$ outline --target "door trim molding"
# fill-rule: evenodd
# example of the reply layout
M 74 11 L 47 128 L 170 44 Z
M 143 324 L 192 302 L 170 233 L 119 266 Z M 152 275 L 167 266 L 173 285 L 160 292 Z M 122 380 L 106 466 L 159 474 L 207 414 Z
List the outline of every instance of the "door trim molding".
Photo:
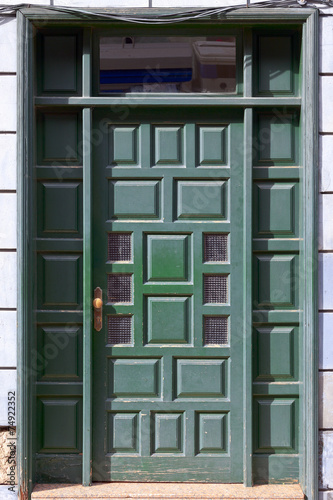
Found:
M 218 15 L 208 15 L 203 24 L 211 22 L 247 24 L 258 26 L 265 24 L 288 24 L 303 23 L 303 108 L 307 112 L 302 114 L 302 145 L 304 172 L 303 193 L 303 234 L 301 281 L 303 309 L 304 342 L 302 356 L 306 363 L 302 362 L 303 388 L 303 447 L 300 454 L 302 459 L 301 485 L 309 500 L 316 500 L 318 496 L 318 330 L 317 322 L 318 314 L 317 226 L 318 222 L 318 54 L 318 10 L 305 8 L 251 8 L 237 10 Z M 33 251 L 33 143 L 34 137 L 33 114 L 33 70 L 34 26 L 61 26 L 67 24 L 91 27 L 107 20 L 95 17 L 94 11 L 84 17 L 74 11 L 65 13 L 34 7 L 17 11 L 18 27 L 18 127 L 17 131 L 18 147 L 18 423 L 18 461 L 19 499 L 24 500 L 30 498 L 34 474 L 33 465 L 33 384 L 35 373 L 33 362 L 33 323 L 34 272 Z M 83 470 L 83 484 L 90 484 L 91 451 L 89 417 L 86 417 L 85 427 Z M 167 13 L 186 12 L 186 10 L 154 9 L 151 15 L 148 9 L 133 10 L 136 16 L 160 16 Z M 89 264 L 90 218 L 86 212 L 85 218 L 84 241 L 85 263 Z M 84 385 L 86 389 L 84 399 L 84 408 L 89 408 L 91 392 L 90 368 L 85 374 Z M 74 104 L 88 108 L 94 103 L 86 98 L 68 98 L 67 104 Z M 90 295 L 87 303 L 90 273 L 86 272 L 85 308 L 90 310 Z M 247 439 L 245 454 L 251 456 L 251 437 Z M 89 357 L 89 343 L 86 336 L 85 351 L 86 362 Z M 121 9 L 110 9 L 109 14 L 126 14 Z M 87 126 L 91 115 L 88 109 L 84 112 Z M 238 104 L 246 107 L 246 92 Z M 85 185 L 85 199 L 89 198 L 90 186 Z M 86 166 L 85 181 L 89 180 L 88 160 Z M 245 360 L 248 370 L 252 360 L 246 355 Z M 246 483 L 250 484 L 249 468 L 246 474 Z M 249 233 L 244 244 L 249 247 Z M 248 264 L 245 273 L 248 278 L 250 270 Z M 246 309 L 248 315 L 250 306 L 247 302 Z M 194 104 L 191 98 L 187 105 Z M 218 104 L 226 104 L 225 99 Z

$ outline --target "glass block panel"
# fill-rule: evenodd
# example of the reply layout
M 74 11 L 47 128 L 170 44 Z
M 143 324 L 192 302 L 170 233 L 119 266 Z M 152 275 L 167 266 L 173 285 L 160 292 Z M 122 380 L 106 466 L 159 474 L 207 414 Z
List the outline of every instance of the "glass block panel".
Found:
M 121 344 L 132 344 L 132 316 L 108 316 L 108 344 L 114 344 L 112 345 Z
M 204 234 L 204 258 L 205 262 L 224 262 L 228 260 L 228 234 Z
M 236 93 L 236 36 L 217 36 L 161 36 L 149 37 L 145 36 L 101 37 L 99 45 L 100 55 L 100 93 L 136 93 L 140 92 L 181 93 L 193 92 L 198 93 Z
M 222 345 L 228 343 L 228 317 L 209 316 L 204 317 L 204 345 Z
M 108 301 L 115 303 L 121 302 L 122 303 L 132 303 L 132 274 L 108 274 Z
M 132 251 L 131 234 L 127 233 L 108 233 L 108 260 L 116 262 L 117 261 L 131 261 L 132 257 Z
M 228 299 L 228 275 L 204 275 L 204 303 L 227 303 Z

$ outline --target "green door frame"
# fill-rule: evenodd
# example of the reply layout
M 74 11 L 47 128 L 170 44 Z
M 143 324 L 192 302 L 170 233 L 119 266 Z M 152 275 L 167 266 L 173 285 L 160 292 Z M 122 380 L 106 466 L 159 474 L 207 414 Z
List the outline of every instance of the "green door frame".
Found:
M 91 107 L 110 104 L 110 98 L 98 97 L 89 97 L 91 85 L 91 66 L 90 27 L 105 24 L 105 19 L 96 17 L 93 11 L 83 17 L 74 11 L 63 13 L 36 7 L 18 11 L 18 240 L 18 462 L 19 496 L 21 500 L 30 498 L 34 474 L 32 433 L 34 420 L 33 399 L 33 381 L 34 368 L 31 358 L 32 349 L 34 278 L 33 254 L 34 250 L 33 203 L 34 196 L 33 177 L 33 104 L 64 105 L 72 104 L 83 108 L 84 163 L 83 168 L 84 198 L 84 231 L 83 238 L 84 278 L 83 312 L 84 316 L 83 431 L 83 484 L 88 486 L 91 482 L 91 298 L 91 190 L 90 155 Z M 304 337 L 302 358 L 306 363 L 301 363 L 301 387 L 303 443 L 301 443 L 301 486 L 308 499 L 316 500 L 318 495 L 318 391 L 317 387 L 318 367 L 317 243 L 318 193 L 317 151 L 318 145 L 318 13 L 316 9 L 298 8 L 252 8 L 236 10 L 219 15 L 207 16 L 202 23 L 219 22 L 223 25 L 259 26 L 273 24 L 298 24 L 303 26 L 302 73 L 302 97 L 252 97 L 252 77 L 251 50 L 244 55 L 244 96 L 230 96 L 212 99 L 206 96 L 189 96 L 182 99 L 182 104 L 222 104 L 242 107 L 245 112 L 245 134 L 252 138 L 253 106 L 292 105 L 301 105 L 301 136 L 303 167 L 303 239 L 301 243 L 300 296 Z M 56 26 L 85 27 L 85 34 L 83 44 L 83 88 L 82 97 L 33 98 L 34 67 L 33 56 L 35 27 Z M 251 332 L 252 312 L 252 231 L 251 227 L 252 179 L 252 156 L 245 154 L 244 167 L 246 174 L 244 195 L 245 215 L 244 253 L 246 297 L 244 315 L 245 344 L 243 358 L 245 368 L 244 389 L 245 396 L 244 407 L 245 436 L 244 449 L 244 485 L 252 485 L 252 386 Z M 147 9 L 135 10 L 135 15 L 147 17 L 171 13 L 166 9 L 151 13 Z M 167 105 L 171 102 L 180 103 L 179 98 L 162 97 L 154 99 L 155 104 Z M 113 98 L 119 104 L 128 104 L 127 98 Z M 250 36 L 245 29 L 246 46 L 250 47 Z M 149 104 L 149 98 L 137 98 L 138 102 Z M 243 145 L 246 151 L 252 151 L 252 145 L 248 143 Z M 125 14 L 119 10 L 109 10 L 111 14 Z M 131 98 L 131 104 L 135 104 L 135 99 Z

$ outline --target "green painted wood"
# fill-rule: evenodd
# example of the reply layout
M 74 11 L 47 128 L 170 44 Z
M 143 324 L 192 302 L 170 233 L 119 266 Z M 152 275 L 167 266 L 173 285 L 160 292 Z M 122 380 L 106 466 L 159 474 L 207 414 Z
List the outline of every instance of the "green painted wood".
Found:
M 282 383 L 284 382 L 253 382 L 253 396 L 282 396 L 286 397 L 292 396 L 299 397 L 301 391 L 299 382 L 292 383 L 288 382 Z
M 27 376 L 29 372 L 31 357 L 33 322 L 32 313 L 33 307 L 32 300 L 34 287 L 33 270 L 33 256 L 32 235 L 35 228 L 32 223 L 32 203 L 33 189 L 31 180 L 33 141 L 32 143 L 31 125 L 33 117 L 32 96 L 33 85 L 31 68 L 33 55 L 31 45 L 28 41 L 33 39 L 33 33 L 32 26 L 21 13 L 17 13 L 18 35 L 18 114 L 20 118 L 17 125 L 17 134 L 18 174 L 17 184 L 18 216 L 18 274 L 17 319 L 18 323 L 17 346 L 17 465 L 19 500 L 27 500 L 31 492 L 35 466 L 32 461 L 32 456 L 35 451 L 34 440 L 35 431 L 33 424 L 35 417 L 32 401 L 32 388 L 34 379 L 33 373 Z
M 243 200 L 239 193 L 243 188 L 241 150 L 235 146 L 243 139 L 242 113 L 202 110 L 199 118 L 193 109 L 187 108 L 181 113 L 174 109 L 166 110 L 142 108 L 131 112 L 126 120 L 118 120 L 107 110 L 95 110 L 94 123 L 110 123 L 105 128 L 107 132 L 94 151 L 94 224 L 93 287 L 102 286 L 104 300 L 103 331 L 94 333 L 94 407 L 93 480 L 148 479 L 157 481 L 174 480 L 243 482 L 242 382 L 243 378 L 242 350 L 237 321 L 242 314 L 243 290 L 238 286 L 244 278 L 242 249 L 243 231 Z M 214 235 L 230 231 L 230 254 L 226 263 L 205 260 L 204 249 L 205 233 Z M 131 259 L 114 264 L 106 259 L 110 230 L 115 234 L 131 232 Z M 207 318 L 220 319 L 228 318 L 230 333 L 226 345 L 206 345 L 204 330 Z M 117 330 L 108 332 L 108 316 L 132 323 L 127 346 L 114 345 Z M 214 275 L 229 282 L 228 296 L 217 299 L 207 296 L 207 279 Z M 117 299 L 117 287 L 107 292 L 107 277 L 111 273 L 128 281 L 128 294 Z M 124 142 L 128 148 L 115 144 L 115 140 Z M 137 131 L 133 140 L 133 123 Z M 212 139 L 215 148 L 208 148 Z M 147 149 L 151 154 L 142 154 Z
M 120 105 L 133 107 L 140 104 L 164 106 L 186 106 L 190 105 L 195 106 L 205 105 L 210 106 L 222 105 L 244 107 L 282 106 L 301 106 L 301 97 L 244 97 L 236 96 L 221 97 L 216 94 L 199 95 L 195 96 L 191 95 L 187 96 L 165 96 L 153 95 L 143 96 L 131 95 L 130 102 L 127 97 L 94 97 L 90 98 L 82 97 L 70 97 L 66 98 L 60 97 L 35 97 L 35 103 L 39 106 L 62 106 L 103 107 L 107 105 Z
M 276 24 L 279 20 L 285 23 L 294 23 L 306 21 L 314 12 L 311 8 L 289 8 L 287 9 L 279 7 L 272 10 L 268 8 L 257 8 L 253 6 L 251 9 L 244 8 L 218 14 L 214 8 L 212 13 L 208 12 L 206 17 L 202 19 L 202 23 L 219 20 L 243 23 L 247 21 L 256 21 L 256 24 L 264 24 L 272 22 Z M 183 8 L 172 9 L 170 8 L 155 8 L 148 11 L 144 8 L 128 9 L 110 9 L 106 12 L 100 9 L 85 8 L 85 17 L 92 23 L 102 26 L 114 19 L 114 17 L 108 17 L 114 15 L 125 16 L 127 15 L 147 18 L 163 16 L 172 14 L 193 12 L 193 9 Z M 64 22 L 76 20 L 82 22 L 82 17 L 80 13 L 69 9 L 65 12 L 46 10 L 39 7 L 32 6 L 31 8 L 22 8 L 22 12 L 27 18 L 35 21 L 38 27 L 38 21 L 43 24 L 45 19 Z
M 299 40 L 300 30 L 291 31 L 279 29 L 274 32 L 273 30 L 260 32 L 256 34 L 254 47 L 255 53 L 255 69 L 254 73 L 255 77 L 254 85 L 256 95 L 270 95 L 274 96 L 281 95 L 298 95 L 300 87 L 299 81 L 300 73 L 300 47 Z
M 92 310 L 91 306 L 92 296 L 92 202 L 91 200 L 92 168 L 91 158 L 92 152 L 91 136 L 92 130 L 92 113 L 90 109 L 83 109 L 83 182 L 84 186 L 83 197 L 83 205 L 84 209 L 83 214 L 83 449 L 82 472 L 82 479 L 83 485 L 88 486 L 91 482 L 91 455 L 92 439 L 91 435 L 92 417 L 92 380 L 91 376 L 92 354 Z M 89 86 L 86 81 L 83 88 L 87 91 Z M 84 76 L 89 77 L 86 71 Z
M 66 453 L 66 454 L 56 453 L 58 454 L 47 453 L 49 454 L 36 454 L 36 473 L 35 477 L 36 483 L 54 483 L 56 476 L 57 480 L 57 483 L 64 483 L 71 484 L 80 483 L 82 479 L 82 455 Z
M 318 24 L 319 18 L 317 10 L 313 10 L 303 30 L 304 42 L 304 50 L 302 56 L 303 68 L 303 89 L 305 112 L 303 116 L 304 140 L 302 155 L 305 172 L 305 181 L 303 185 L 303 217 L 304 243 L 302 249 L 303 263 L 302 268 L 304 278 L 302 282 L 304 311 L 304 340 L 301 357 L 306 361 L 301 367 L 304 385 L 303 401 L 304 423 L 301 430 L 304 434 L 301 483 L 309 499 L 314 500 L 318 498 L 318 389 L 318 273 L 317 269 L 318 239 L 318 176 L 317 172 L 318 158 L 318 61 Z
M 252 328 L 251 324 L 252 316 L 252 242 L 252 216 L 251 212 L 252 202 L 252 156 L 251 152 L 253 147 L 253 109 L 246 109 L 244 115 L 244 137 L 243 141 L 245 154 L 244 155 L 244 235 L 243 246 L 244 286 L 243 290 L 244 300 L 243 335 L 244 335 L 243 354 L 243 363 L 245 368 L 243 375 L 244 398 L 243 403 L 244 437 L 243 465 L 244 469 L 244 485 L 251 487 L 253 483 L 252 458 L 253 443 L 252 445 L 252 431 L 253 427 L 252 416 Z M 251 92 L 251 71 L 245 70 L 245 82 L 248 92 Z M 245 57 L 251 61 L 252 56 L 251 51 L 251 44 Z M 251 35 L 247 34 L 247 40 Z
M 240 22 L 244 22 L 244 18 L 256 20 L 257 24 L 259 19 L 264 19 L 269 22 L 276 21 L 278 17 L 283 18 L 284 23 L 297 22 L 307 22 L 304 32 L 304 37 L 306 48 L 307 57 L 304 58 L 304 65 L 307 77 L 304 87 L 304 96 L 307 96 L 310 113 L 309 112 L 310 119 L 305 119 L 306 126 L 303 128 L 309 131 L 309 140 L 304 142 L 304 154 L 307 159 L 304 164 L 308 165 L 308 170 L 310 174 L 309 182 L 304 184 L 309 195 L 309 216 L 306 217 L 306 222 L 312 231 L 315 225 L 315 220 L 311 219 L 311 210 L 315 203 L 313 203 L 313 194 L 311 190 L 315 181 L 312 170 L 313 158 L 316 153 L 316 145 L 311 145 L 314 139 L 313 130 L 313 123 L 316 123 L 316 113 L 313 105 L 315 101 L 313 90 L 315 87 L 316 78 L 311 62 L 316 60 L 314 55 L 315 49 L 314 36 L 316 25 L 315 17 L 311 9 L 274 9 L 274 11 L 267 9 L 249 9 L 246 11 L 238 12 L 230 15 L 229 19 L 236 19 Z M 306 460 L 301 463 L 301 471 L 306 469 L 312 473 L 304 475 L 304 484 L 308 489 L 308 496 L 315 499 L 318 491 L 314 485 L 316 480 L 316 465 L 312 470 L 313 458 L 314 456 L 316 461 L 316 425 L 309 425 L 309 421 L 313 423 L 313 409 L 315 405 L 306 406 L 305 417 L 305 427 L 310 431 L 306 433 L 301 432 L 302 436 L 306 436 L 307 441 L 306 456 Z M 284 480 L 279 471 L 278 465 L 280 456 L 264 456 L 262 457 L 254 457 L 254 479 L 259 481 L 268 477 L 268 467 L 273 473 L 270 480 L 280 482 Z M 297 322 L 300 314 L 296 311 L 257 311 L 254 316 L 257 321 L 279 323 L 288 325 Z M 229 103 L 235 106 L 259 106 L 282 105 L 299 106 L 301 102 L 300 98 L 282 99 L 276 98 L 264 100 L 258 99 L 239 100 L 237 97 L 234 101 L 228 100 L 225 104 Z M 305 326 L 307 334 L 305 337 L 304 348 L 305 354 L 304 358 L 308 360 L 308 354 L 315 351 L 312 344 L 315 331 L 313 327 L 315 315 L 315 301 L 312 301 L 309 316 Z M 311 356 L 312 364 L 312 370 L 305 371 L 306 379 L 309 384 L 310 389 L 306 397 L 302 391 L 301 396 L 304 401 L 315 401 L 316 387 L 316 370 L 313 368 L 316 362 L 315 357 Z M 55 311 L 48 316 L 46 312 L 41 311 L 37 313 L 40 319 L 44 318 L 48 321 L 58 321 L 61 315 L 63 322 L 65 317 L 72 318 L 75 316 L 80 317 L 80 312 L 59 314 Z M 297 479 L 299 472 L 298 461 L 298 457 L 291 457 L 288 462 L 289 477 L 293 481 Z M 71 106 L 76 102 L 71 100 L 66 99 L 62 102 L 57 99 L 51 102 L 37 98 L 38 105 L 42 106 L 47 103 L 53 106 L 58 104 Z M 311 288 L 315 282 L 316 277 L 312 269 L 308 269 L 307 279 L 309 284 L 310 290 L 314 291 L 315 287 Z M 267 249 L 262 247 L 262 251 L 278 251 L 278 247 L 271 247 L 272 242 L 263 241 L 259 244 L 268 245 Z M 142 422 L 143 428 L 149 431 L 149 422 L 147 415 L 143 415 Z M 93 106 L 92 100 L 87 99 L 84 105 L 82 100 L 76 103 L 79 106 Z M 316 252 L 315 245 L 315 238 L 312 238 L 310 248 L 314 256 Z M 45 19 L 45 13 L 40 9 L 36 19 L 41 18 L 43 23 Z M 45 477 L 47 477 L 47 470 L 50 465 L 46 462 L 44 456 L 43 460 Z M 297 250 L 296 248 L 283 247 L 283 251 L 290 253 Z M 268 178 L 275 179 L 275 171 L 270 169 Z M 288 179 L 294 180 L 298 180 L 298 175 L 289 174 Z M 194 416 L 189 409 L 189 422 L 194 422 Z M 143 102 L 151 106 L 153 100 L 147 100 L 145 101 L 137 101 L 134 103 Z M 26 349 L 25 343 L 22 343 L 23 350 L 28 356 L 30 351 Z M 25 422 L 29 422 L 29 416 L 26 411 L 24 414 Z M 63 475 L 64 469 L 58 461 L 59 472 L 61 470 Z M 283 174 L 278 174 L 276 178 L 283 180 Z M 266 393 L 272 396 L 276 395 L 273 387 L 273 392 Z M 115 354 L 120 349 L 119 356 L 122 348 L 114 348 Z M 170 362 L 171 356 L 167 358 L 170 373 Z M 20 148 L 20 153 L 24 150 L 23 142 Z M 181 103 L 178 99 L 174 104 L 177 106 Z M 213 101 L 204 100 L 206 104 L 213 103 Z M 57 467 L 52 467 L 49 470 L 57 471 Z M 194 102 L 183 100 L 183 104 Z M 303 295 L 301 303 L 305 303 L 305 298 Z M 23 471 L 27 470 L 23 461 Z M 33 9 L 27 9 L 29 15 Z M 145 156 L 149 158 L 149 154 L 145 151 Z M 98 101 L 98 105 L 102 105 L 102 101 Z M 259 180 L 265 178 L 258 175 Z M 148 232 L 150 227 L 146 223 Z M 262 474 L 257 472 L 263 470 Z M 203 355 L 198 351 L 199 356 Z M 312 297 L 316 297 L 315 292 Z M 288 396 L 286 392 L 283 396 Z M 294 396 L 291 392 L 289 396 Z M 21 199 L 24 200 L 24 194 Z M 69 476 L 65 474 L 67 478 L 67 481 Z M 26 133 L 24 137 L 28 136 Z
M 80 64 L 82 48 L 82 42 L 80 32 L 76 32 L 72 30 L 59 32 L 59 30 L 53 32 L 49 30 L 46 32 L 38 32 L 36 40 L 37 48 L 37 56 L 40 60 L 41 64 L 37 67 L 37 85 L 39 94 L 50 95 L 79 95 L 81 87 L 81 71 Z
M 59 166 L 57 167 L 82 165 L 82 154 L 79 150 L 79 144 L 82 134 L 82 127 L 80 113 L 76 111 L 71 112 L 63 109 L 55 112 L 50 110 L 37 114 L 37 163 L 40 165 Z
M 262 454 L 258 455 L 254 455 L 253 459 L 254 469 L 254 481 L 258 484 L 264 484 L 269 476 L 271 484 L 286 484 L 286 478 L 285 471 L 287 468 L 288 478 L 288 482 L 292 484 L 298 483 L 300 472 L 300 460 L 298 456 L 294 456 L 291 454 L 285 457 L 285 461 L 286 465 L 285 469 L 281 469 L 281 458 L 279 455 L 269 454 Z

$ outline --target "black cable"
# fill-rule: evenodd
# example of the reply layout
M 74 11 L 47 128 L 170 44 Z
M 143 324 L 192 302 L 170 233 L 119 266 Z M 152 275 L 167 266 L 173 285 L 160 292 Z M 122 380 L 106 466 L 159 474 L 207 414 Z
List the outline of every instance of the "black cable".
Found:
M 162 13 L 156 17 L 146 17 L 141 15 L 119 14 L 97 11 L 93 11 L 71 7 L 42 6 L 36 5 L 40 9 L 50 10 L 55 12 L 73 14 L 78 15 L 84 18 L 86 17 L 100 19 L 106 19 L 110 20 L 141 24 L 165 24 L 185 22 L 195 20 L 203 19 L 207 17 L 220 17 L 229 12 L 248 7 L 251 8 L 289 8 L 293 7 L 300 8 L 307 6 L 316 8 L 333 7 L 333 0 L 312 0 L 310 4 L 305 0 L 266 0 L 247 5 L 245 4 L 233 6 L 214 8 L 202 8 L 190 10 L 181 10 L 175 13 Z M 0 5 L 0 15 L 12 14 L 24 8 L 32 7 L 32 4 L 18 4 L 16 5 Z

